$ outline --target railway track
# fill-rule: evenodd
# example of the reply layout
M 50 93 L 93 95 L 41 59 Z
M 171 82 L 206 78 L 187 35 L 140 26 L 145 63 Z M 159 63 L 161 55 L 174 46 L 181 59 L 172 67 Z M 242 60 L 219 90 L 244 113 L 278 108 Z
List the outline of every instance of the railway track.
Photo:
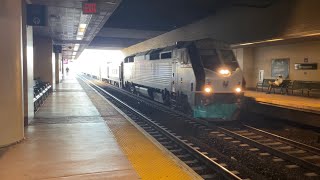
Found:
M 91 84 L 94 88 L 105 96 L 131 117 L 135 122 L 156 139 L 165 147 L 191 167 L 205 179 L 215 179 L 218 177 L 223 177 L 227 179 L 253 179 L 274 178 L 278 176 L 285 177 L 288 172 L 292 172 L 292 176 L 296 176 L 300 179 L 319 178 L 319 149 L 287 139 L 275 135 L 249 126 L 244 125 L 240 128 L 221 127 L 208 124 L 208 122 L 190 117 L 146 98 L 135 96 L 128 92 L 111 86 L 106 86 L 100 83 L 99 86 Z M 223 154 L 214 150 L 208 146 L 204 145 L 207 140 L 214 137 L 223 141 L 237 147 L 242 150 L 253 154 L 259 157 L 255 159 L 269 159 L 269 162 L 277 164 L 272 170 L 276 172 L 276 168 L 285 168 L 287 171 L 273 175 L 268 174 L 268 172 L 261 172 L 254 173 L 257 169 L 253 167 L 252 172 L 238 163 L 245 163 L 244 162 L 230 160 L 230 154 L 223 150 Z M 199 133 L 203 135 L 204 141 L 200 142 L 197 138 L 192 138 L 191 135 L 181 131 L 181 126 L 188 127 L 191 133 Z M 180 127 L 179 129 L 175 128 L 170 128 L 173 124 Z M 164 113 L 166 117 L 154 118 L 148 118 L 163 116 Z M 124 98 L 126 102 L 119 100 Z M 136 107 L 138 110 L 131 108 Z M 107 93 L 104 89 L 108 89 Z
M 163 126 L 159 123 L 147 117 L 116 97 L 111 94 L 100 87 L 92 83 L 87 81 L 88 84 L 105 97 L 120 109 L 133 120 L 137 124 L 157 140 L 161 144 L 186 164 L 197 173 L 204 179 L 247 179 L 246 177 L 240 176 L 237 170 L 230 171 L 224 167 L 224 163 L 219 163 L 216 157 L 209 156 L 207 152 L 203 152 L 199 147 L 196 147 L 191 143 L 181 137 L 177 135 L 167 128 Z
M 286 168 L 298 168 L 302 167 L 306 169 L 310 170 L 310 172 L 306 172 L 304 176 L 313 177 L 319 177 L 320 169 L 320 149 L 301 143 L 267 132 L 244 124 L 242 130 L 232 130 L 220 127 L 218 128 L 220 132 L 233 138 L 239 139 L 244 142 L 269 152 L 276 156 L 273 160 L 274 162 L 278 162 L 286 160 L 295 163 L 290 165 L 286 165 Z

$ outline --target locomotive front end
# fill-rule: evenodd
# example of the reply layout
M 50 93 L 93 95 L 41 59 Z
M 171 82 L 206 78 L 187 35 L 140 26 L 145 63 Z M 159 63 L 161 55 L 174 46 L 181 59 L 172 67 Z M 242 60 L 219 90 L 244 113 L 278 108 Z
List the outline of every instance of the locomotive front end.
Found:
M 242 72 L 234 55 L 232 50 L 225 46 L 219 46 L 215 45 L 215 49 L 201 46 L 203 47 L 198 48 L 199 55 L 202 63 L 204 74 L 204 79 L 203 84 L 199 85 L 201 86 L 200 91 L 198 91 L 195 97 L 195 105 L 193 109 L 193 113 L 194 117 L 207 119 L 212 120 L 234 120 L 238 119 L 239 114 L 241 105 L 241 100 L 243 96 L 243 76 Z

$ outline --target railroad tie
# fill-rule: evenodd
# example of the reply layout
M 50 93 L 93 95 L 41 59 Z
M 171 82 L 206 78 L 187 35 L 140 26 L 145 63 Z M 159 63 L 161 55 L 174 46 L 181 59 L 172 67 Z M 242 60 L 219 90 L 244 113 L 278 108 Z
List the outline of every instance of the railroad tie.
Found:
M 310 177 L 315 177 L 319 176 L 319 175 L 313 172 L 308 172 L 310 173 L 306 173 L 303 175 Z
M 286 165 L 285 167 L 289 169 L 298 168 L 300 166 L 293 164 L 291 165 Z

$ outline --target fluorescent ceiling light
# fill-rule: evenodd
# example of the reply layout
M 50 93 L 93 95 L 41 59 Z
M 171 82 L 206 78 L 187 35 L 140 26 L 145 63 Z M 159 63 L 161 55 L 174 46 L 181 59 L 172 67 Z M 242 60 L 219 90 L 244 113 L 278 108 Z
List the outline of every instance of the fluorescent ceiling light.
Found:
M 79 28 L 78 32 L 85 32 L 86 29 L 82 28 Z
M 252 42 L 239 44 L 241 46 L 250 45 L 255 44 L 259 44 L 269 42 L 274 42 L 284 40 L 283 38 L 275 38 L 277 39 L 272 39 L 261 41 Z
M 73 52 L 72 56 L 73 54 L 75 56 L 77 53 L 78 52 Z
M 77 36 L 76 39 L 78 40 L 82 40 L 83 38 L 83 36 Z
M 78 51 L 80 44 L 75 44 L 74 49 L 74 51 Z
M 87 26 L 87 24 L 79 24 L 79 28 L 81 29 L 85 29 Z
M 84 35 L 84 32 L 78 31 L 78 35 Z

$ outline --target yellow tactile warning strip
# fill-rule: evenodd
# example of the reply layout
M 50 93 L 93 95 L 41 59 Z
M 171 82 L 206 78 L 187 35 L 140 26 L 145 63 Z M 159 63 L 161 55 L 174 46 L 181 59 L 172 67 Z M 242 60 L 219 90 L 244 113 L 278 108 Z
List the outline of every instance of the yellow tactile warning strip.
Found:
M 268 94 L 260 92 L 250 91 L 246 91 L 244 96 L 252 97 L 256 99 L 256 101 L 273 104 L 282 106 L 286 106 L 296 108 L 308 110 L 319 111 L 320 113 L 320 105 L 319 101 L 320 101 L 318 98 L 310 98 L 304 97 L 292 96 L 276 94 Z
M 156 142 L 151 142 L 152 137 L 150 136 L 148 137 L 142 133 L 143 130 L 140 131 L 132 124 L 130 119 L 115 107 L 108 101 L 91 89 L 87 87 L 83 87 L 86 91 L 88 95 L 106 122 L 107 126 L 110 128 L 123 152 L 125 153 L 131 163 L 133 167 L 141 178 L 142 179 L 150 180 L 165 179 L 181 180 L 196 179 L 202 179 L 201 177 L 177 160 L 164 150 L 158 147 Z
M 108 125 L 117 139 L 117 141 L 132 164 L 134 168 L 142 179 L 154 180 L 155 179 L 174 179 L 181 180 L 194 179 L 185 170 L 174 162 L 172 158 L 168 157 L 168 154 L 163 152 L 140 132 L 140 131 L 125 119 L 119 118 L 110 118 L 107 122 Z

